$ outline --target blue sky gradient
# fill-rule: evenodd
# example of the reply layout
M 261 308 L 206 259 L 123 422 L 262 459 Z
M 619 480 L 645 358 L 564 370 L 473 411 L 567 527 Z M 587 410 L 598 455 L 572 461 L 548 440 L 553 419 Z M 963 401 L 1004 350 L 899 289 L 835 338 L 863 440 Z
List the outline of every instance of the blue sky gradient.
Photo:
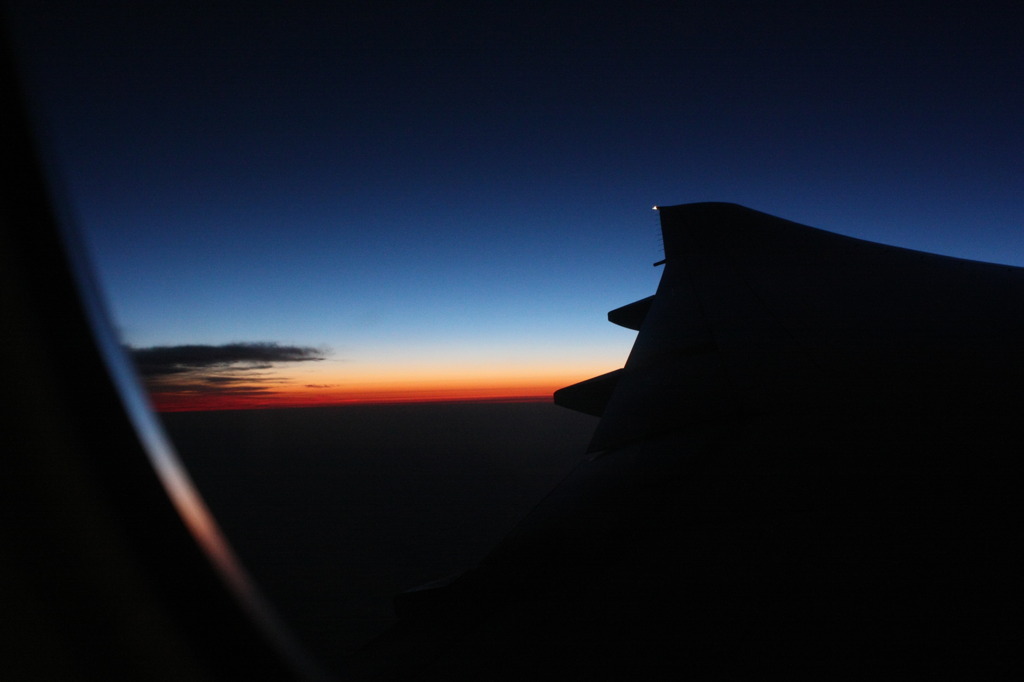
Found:
M 972 4 L 969 9 L 861 4 L 845 9 L 808 3 L 716 3 L 713 9 L 651 4 L 604 9 L 589 4 L 513 2 L 455 10 L 422 3 L 175 3 L 168 5 L 44 1 L 13 4 L 12 21 L 55 176 L 86 239 L 121 333 L 134 346 L 266 341 L 330 348 L 332 372 L 416 364 L 502 366 L 519 373 L 532 363 L 600 371 L 622 366 L 634 335 L 605 322 L 606 311 L 653 293 L 661 272 L 650 265 L 662 257 L 655 205 L 725 200 L 850 236 L 962 257 L 1024 266 L 1024 67 L 1013 3 Z

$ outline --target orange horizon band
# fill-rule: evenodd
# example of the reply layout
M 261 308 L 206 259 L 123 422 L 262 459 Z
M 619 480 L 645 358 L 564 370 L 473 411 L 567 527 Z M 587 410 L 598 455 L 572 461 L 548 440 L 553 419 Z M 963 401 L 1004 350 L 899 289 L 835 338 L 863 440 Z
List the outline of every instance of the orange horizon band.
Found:
M 248 396 L 178 395 L 166 393 L 149 394 L 154 411 L 161 413 L 200 411 L 246 410 L 311 407 L 321 407 L 363 404 L 402 404 L 449 402 L 544 402 L 552 400 L 552 390 L 538 391 L 481 390 L 447 390 L 433 391 L 423 390 L 389 391 L 372 394 L 355 394 L 348 396 L 311 396 L 280 394 L 261 396 Z

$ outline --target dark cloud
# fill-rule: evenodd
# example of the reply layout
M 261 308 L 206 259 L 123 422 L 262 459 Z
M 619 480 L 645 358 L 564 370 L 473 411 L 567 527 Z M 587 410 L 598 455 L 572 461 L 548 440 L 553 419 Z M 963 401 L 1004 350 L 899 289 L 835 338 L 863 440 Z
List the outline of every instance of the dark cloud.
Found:
M 195 395 L 229 395 L 233 396 L 250 395 L 268 395 L 275 392 L 272 384 L 265 385 L 253 384 L 231 384 L 227 385 L 207 383 L 205 379 L 198 381 L 177 382 L 173 381 L 165 381 L 147 382 L 147 387 L 154 394 L 169 393 Z
M 140 374 L 145 377 L 152 377 L 194 372 L 203 369 L 230 368 L 237 370 L 254 370 L 269 369 L 277 363 L 290 362 L 319 361 L 326 358 L 325 351 L 311 347 L 285 346 L 270 342 L 236 343 L 220 345 L 196 345 L 158 346 L 143 348 L 127 347 Z
M 143 348 L 126 347 L 151 394 L 172 395 L 182 398 L 208 396 L 241 397 L 274 396 L 276 386 L 290 382 L 265 371 L 286 363 L 317 361 L 325 359 L 326 351 L 310 347 L 285 346 L 269 342 L 254 343 L 235 343 L 220 345 L 198 345 L 158 346 Z
M 210 384 L 222 385 L 244 383 L 259 379 L 258 377 L 244 376 L 220 375 L 210 375 L 201 377 L 203 382 Z

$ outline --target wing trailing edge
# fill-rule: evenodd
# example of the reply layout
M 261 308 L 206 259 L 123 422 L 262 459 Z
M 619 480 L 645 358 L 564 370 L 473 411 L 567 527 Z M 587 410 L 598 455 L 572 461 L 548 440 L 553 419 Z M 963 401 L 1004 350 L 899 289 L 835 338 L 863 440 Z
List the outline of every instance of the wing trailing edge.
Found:
M 556 391 L 553 396 L 555 404 L 593 416 L 601 417 L 615 388 L 622 370 L 617 370 L 565 387 Z
M 614 324 L 637 331 L 641 328 L 642 323 L 650 309 L 655 296 L 651 296 L 613 310 L 608 313 L 608 320 Z

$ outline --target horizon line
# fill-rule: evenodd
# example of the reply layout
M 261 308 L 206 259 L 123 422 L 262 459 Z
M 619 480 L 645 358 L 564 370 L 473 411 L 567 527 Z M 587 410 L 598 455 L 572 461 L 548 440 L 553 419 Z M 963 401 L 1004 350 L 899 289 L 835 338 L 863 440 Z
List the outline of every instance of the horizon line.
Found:
M 387 398 L 357 398 L 319 402 L 301 403 L 297 404 L 288 402 L 244 404 L 232 403 L 221 405 L 206 404 L 195 406 L 177 404 L 160 406 L 156 404 L 150 405 L 156 414 L 164 414 L 188 412 L 249 411 L 256 410 L 316 408 L 329 407 L 340 407 L 354 405 L 378 405 L 460 403 L 533 403 L 554 402 L 552 394 L 545 394 L 534 394 L 503 396 L 459 397 L 444 396 L 420 398 L 401 397 Z

